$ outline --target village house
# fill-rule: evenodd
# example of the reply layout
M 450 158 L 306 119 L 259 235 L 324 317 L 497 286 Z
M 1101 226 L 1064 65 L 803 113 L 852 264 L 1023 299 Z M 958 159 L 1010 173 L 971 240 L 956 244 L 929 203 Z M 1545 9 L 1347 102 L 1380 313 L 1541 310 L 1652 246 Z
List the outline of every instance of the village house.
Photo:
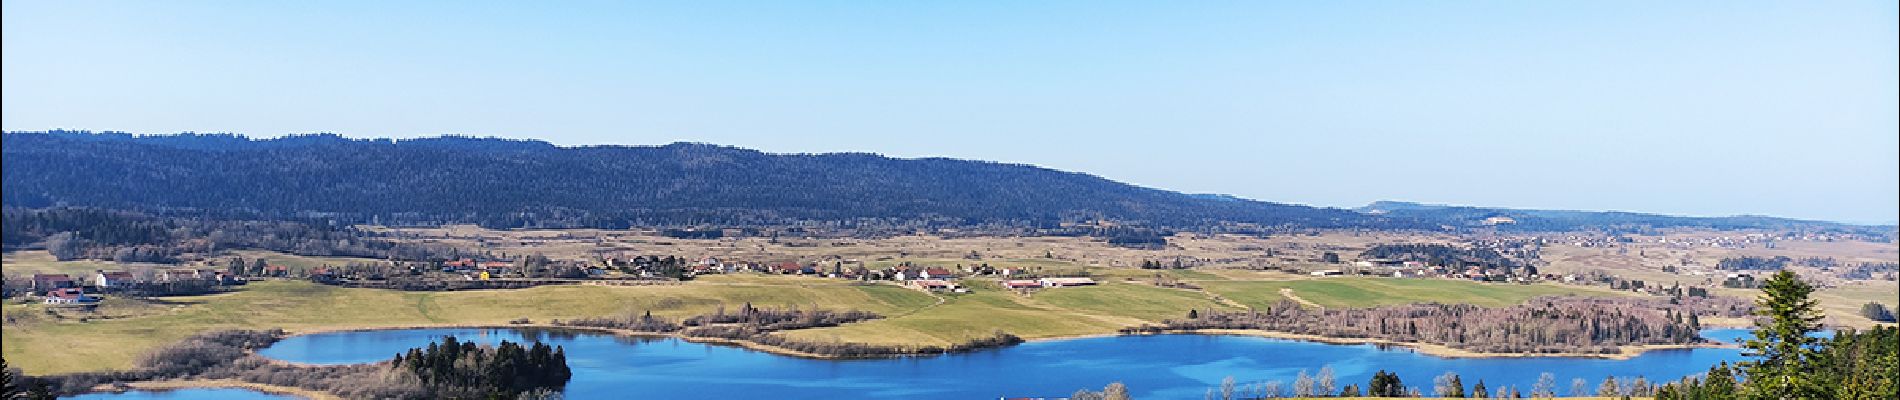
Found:
M 493 272 L 500 273 L 509 271 L 513 264 L 505 261 L 485 261 L 478 264 L 480 269 Z
M 780 274 L 807 274 L 816 272 L 812 267 L 793 262 L 784 262 L 772 266 L 769 272 Z
M 332 283 L 337 282 L 338 278 L 336 273 L 331 269 L 327 267 L 322 267 L 311 270 L 309 277 L 313 281 L 321 283 Z
M 934 292 L 954 291 L 955 292 L 965 292 L 968 291 L 951 282 L 941 280 L 923 279 L 910 281 L 908 284 L 921 289 Z
M 75 288 L 63 288 L 53 290 L 47 293 L 43 299 L 43 304 L 62 305 L 79 305 L 94 304 L 100 300 L 96 297 L 85 294 L 81 289 Z
M 1007 280 L 1003 282 L 1005 287 L 1009 289 L 1034 289 L 1042 287 L 1042 283 L 1037 280 Z
M 200 279 L 199 271 L 192 269 L 169 269 L 161 272 L 158 277 L 161 282 L 180 282 Z
M 44 294 L 50 293 L 57 289 L 74 288 L 78 286 L 67 274 L 34 274 L 32 278 L 32 290 L 37 293 Z
M 919 276 L 922 279 L 951 279 L 957 276 L 945 268 L 939 267 L 928 267 L 921 272 Z
M 132 283 L 134 279 L 133 275 L 125 271 L 112 271 L 96 270 L 94 278 L 94 286 L 101 288 L 114 288 L 123 286 Z
M 1326 270 L 1320 270 L 1311 272 L 1310 275 L 1315 276 L 1338 276 L 1343 275 L 1342 271 L 1335 269 L 1328 269 Z
M 443 262 L 441 271 L 445 272 L 458 272 L 470 270 L 476 266 L 476 262 L 472 259 L 465 258 L 458 260 L 451 260 Z

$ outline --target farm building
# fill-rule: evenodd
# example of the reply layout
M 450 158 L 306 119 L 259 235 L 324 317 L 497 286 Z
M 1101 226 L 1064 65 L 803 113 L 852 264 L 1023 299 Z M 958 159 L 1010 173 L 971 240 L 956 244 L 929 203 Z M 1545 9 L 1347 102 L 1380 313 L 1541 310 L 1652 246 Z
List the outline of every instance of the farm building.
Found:
M 109 288 L 122 286 L 131 283 L 134 279 L 133 275 L 125 271 L 113 271 L 95 270 L 94 285 L 100 288 Z
M 75 288 L 64 288 L 54 290 L 48 293 L 43 300 L 44 304 L 65 305 L 81 305 L 98 303 L 99 298 L 85 294 L 82 290 Z
M 77 287 L 77 285 L 67 274 L 34 274 L 32 278 L 32 290 L 39 293 L 46 294 L 58 289 L 71 288 Z

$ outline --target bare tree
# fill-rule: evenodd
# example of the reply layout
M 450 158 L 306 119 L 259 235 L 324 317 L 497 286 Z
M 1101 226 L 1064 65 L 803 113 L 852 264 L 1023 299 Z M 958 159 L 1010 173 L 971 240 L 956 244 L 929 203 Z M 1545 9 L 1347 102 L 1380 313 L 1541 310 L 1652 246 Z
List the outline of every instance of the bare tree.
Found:
M 1460 382 L 1460 377 L 1454 372 L 1448 371 L 1436 377 L 1433 379 L 1434 389 L 1433 394 L 1438 397 L 1462 397 L 1463 388 Z
M 1615 377 L 1609 376 L 1604 379 L 1598 387 L 1596 395 L 1602 397 L 1616 397 L 1620 393 L 1617 382 Z
M 1316 378 L 1317 382 L 1317 391 L 1320 397 L 1331 396 L 1338 393 L 1337 383 L 1334 370 L 1328 365 L 1323 365 Z
M 1224 378 L 1223 379 L 1220 386 L 1220 398 L 1223 400 L 1233 400 L 1236 389 L 1235 385 L 1236 385 L 1234 377 L 1230 375 Z
M 1553 373 L 1545 372 L 1540 374 L 1531 391 L 1531 396 L 1541 398 L 1551 398 L 1556 396 L 1556 379 Z
M 1282 397 L 1284 393 L 1283 384 L 1280 380 L 1267 381 L 1264 386 L 1265 398 L 1278 398 Z
M 85 240 L 76 236 L 73 232 L 60 232 L 47 237 L 45 240 L 46 246 L 50 254 L 54 256 L 56 260 L 63 261 L 77 259 L 82 257 L 85 246 Z
M 1570 396 L 1575 397 L 1585 397 L 1590 395 L 1587 380 L 1583 378 L 1574 378 L 1571 383 L 1571 387 Z
M 1629 390 L 1625 392 L 1626 395 L 1638 397 L 1648 397 L 1652 396 L 1653 387 L 1650 384 L 1644 377 L 1638 376 L 1631 381 Z
M 1294 385 L 1294 397 L 1305 398 L 1314 397 L 1314 380 L 1304 368 L 1298 372 Z

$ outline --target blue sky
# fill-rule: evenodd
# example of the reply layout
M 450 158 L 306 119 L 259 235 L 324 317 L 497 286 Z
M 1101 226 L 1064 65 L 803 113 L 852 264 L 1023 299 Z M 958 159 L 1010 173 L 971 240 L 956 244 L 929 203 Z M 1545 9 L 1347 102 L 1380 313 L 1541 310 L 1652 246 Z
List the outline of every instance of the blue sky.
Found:
M 869 151 L 904 157 L 939 156 L 1029 163 L 1161 188 L 1328 206 L 1355 206 L 1381 199 L 1526 208 L 1609 209 L 1695 215 L 1759 214 L 1863 222 L 1893 222 L 1900 204 L 1900 45 L 1895 1 L 1266 2 L 558 2 L 5 2 L 0 127 L 7 130 L 84 129 L 142 133 L 229 132 L 268 137 L 292 133 L 329 132 L 358 137 L 409 137 L 454 134 L 544 139 L 559 144 L 654 144 L 692 140 L 784 152 Z

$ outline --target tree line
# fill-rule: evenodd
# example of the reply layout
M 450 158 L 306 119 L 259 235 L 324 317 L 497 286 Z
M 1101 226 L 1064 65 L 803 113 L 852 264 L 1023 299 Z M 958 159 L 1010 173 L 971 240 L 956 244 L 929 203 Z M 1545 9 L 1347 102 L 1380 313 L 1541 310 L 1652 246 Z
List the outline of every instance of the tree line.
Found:
M 1491 249 L 1479 247 L 1467 248 L 1443 244 L 1379 244 L 1366 250 L 1361 254 L 1362 258 L 1375 259 L 1384 259 L 1400 261 L 1418 261 L 1433 265 L 1457 267 L 1468 265 L 1478 265 L 1487 268 L 1512 268 L 1524 266 L 1527 264 Z
M 1238 312 L 1190 311 L 1189 318 L 1168 320 L 1161 324 L 1124 328 L 1123 333 L 1151 333 L 1213 329 L 1252 329 L 1343 338 L 1371 338 L 1403 342 L 1436 344 L 1464 350 L 1497 353 L 1617 353 L 1621 346 L 1701 343 L 1699 318 L 1705 316 L 1738 316 L 1748 309 L 1737 300 L 1724 298 L 1641 299 L 1637 298 L 1598 298 L 1546 295 L 1511 307 L 1489 308 L 1466 304 L 1413 304 L 1371 308 L 1321 309 L 1305 308 L 1287 299 L 1266 308 Z
M 309 218 L 272 219 L 236 219 L 191 215 L 172 215 L 82 207 L 21 208 L 5 207 L 0 213 L 0 228 L 4 228 L 4 244 L 9 250 L 41 245 L 59 260 L 96 259 L 129 262 L 172 263 L 184 254 L 206 254 L 235 249 L 261 249 L 308 256 L 329 256 L 419 260 L 445 258 L 457 251 L 448 247 L 398 242 L 331 219 Z
M 525 393 L 540 391 L 557 391 L 564 387 L 573 374 L 567 364 L 564 349 L 538 342 L 527 347 L 505 340 L 493 348 L 479 346 L 473 342 L 458 342 L 454 336 L 444 336 L 439 343 L 432 342 L 424 348 L 411 349 L 405 354 L 399 354 L 388 362 L 390 368 L 406 371 L 421 379 L 424 385 L 437 388 L 436 395 L 448 398 L 513 398 Z
M 1817 338 L 1824 314 L 1811 295 L 1815 289 L 1789 271 L 1780 271 L 1762 284 L 1763 293 L 1757 300 L 1759 321 L 1753 337 L 1742 344 L 1750 359 L 1734 365 L 1724 363 L 1713 367 L 1702 377 L 1688 377 L 1664 386 L 1655 393 L 1658 400 L 1698 399 L 1871 399 L 1894 398 L 1900 391 L 1900 328 L 1877 326 L 1868 331 L 1841 330 L 1829 338 Z
M 493 348 L 455 341 L 455 350 L 448 350 L 449 340 L 431 344 L 431 349 L 413 349 L 387 362 L 344 365 L 303 365 L 278 362 L 255 353 L 285 337 L 283 330 L 231 330 L 200 333 L 141 356 L 132 370 L 37 376 L 27 376 L 8 369 L 7 383 L 23 392 L 65 396 L 88 392 L 99 385 L 152 380 L 223 379 L 311 390 L 351 399 L 404 399 L 553 397 L 571 376 L 563 349 L 538 344 L 529 348 L 506 342 Z

